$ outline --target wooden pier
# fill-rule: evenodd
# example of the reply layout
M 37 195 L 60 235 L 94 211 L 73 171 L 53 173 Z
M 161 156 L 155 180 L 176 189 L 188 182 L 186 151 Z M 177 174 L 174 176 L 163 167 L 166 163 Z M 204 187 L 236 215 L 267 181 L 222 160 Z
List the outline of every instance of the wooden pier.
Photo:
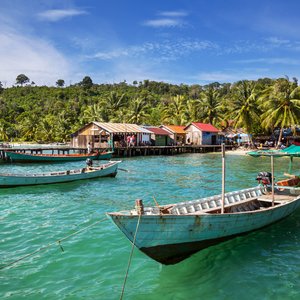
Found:
M 114 148 L 113 158 L 131 157 L 138 156 L 161 155 L 176 155 L 186 153 L 200 153 L 217 152 L 221 151 L 221 145 L 185 145 L 181 146 L 142 146 L 124 147 L 120 147 Z M 60 147 L 54 147 L 50 146 L 48 147 L 44 147 L 20 148 L 22 147 L 14 148 L 0 148 L 0 159 L 6 160 L 5 151 L 10 151 L 26 153 L 37 154 L 49 153 L 56 154 L 67 154 L 76 152 L 82 153 L 86 153 L 88 149 L 84 148 Z M 94 151 L 99 150 L 100 152 L 108 149 L 94 149 Z M 228 145 L 225 149 L 232 149 L 232 146 Z

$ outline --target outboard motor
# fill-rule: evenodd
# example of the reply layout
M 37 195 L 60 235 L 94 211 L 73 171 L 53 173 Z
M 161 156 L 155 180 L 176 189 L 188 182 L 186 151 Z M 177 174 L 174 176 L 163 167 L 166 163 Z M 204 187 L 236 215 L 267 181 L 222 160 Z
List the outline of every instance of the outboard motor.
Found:
M 86 160 L 86 164 L 88 167 L 92 167 L 93 163 L 92 159 L 88 158 Z
M 257 181 L 258 179 L 258 182 L 263 184 L 264 185 L 270 185 L 272 182 L 272 174 L 269 172 L 259 172 L 256 178 Z

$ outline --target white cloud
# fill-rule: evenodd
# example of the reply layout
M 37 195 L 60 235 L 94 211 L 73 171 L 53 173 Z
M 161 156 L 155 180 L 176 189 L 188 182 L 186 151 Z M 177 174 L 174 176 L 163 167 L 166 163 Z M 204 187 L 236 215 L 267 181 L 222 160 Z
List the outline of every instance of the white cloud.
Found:
M 54 85 L 57 79 L 61 78 L 65 80 L 70 78 L 71 70 L 69 63 L 65 57 L 55 49 L 52 45 L 45 41 L 37 38 L 25 36 L 9 30 L 0 31 L 0 81 L 8 86 L 15 84 L 15 80 L 18 75 L 23 73 L 38 85 Z
M 158 15 L 168 17 L 184 17 L 188 15 L 188 13 L 183 11 L 166 11 L 158 13 Z
M 160 27 L 182 27 L 187 24 L 186 23 L 182 18 L 188 16 L 187 12 L 181 11 L 162 11 L 164 12 L 159 12 L 157 15 L 164 17 L 145 21 L 143 25 L 151 27 L 159 28 Z
M 160 27 L 181 27 L 185 24 L 184 23 L 182 20 L 178 19 L 164 18 L 160 18 L 162 19 L 157 19 L 145 21 L 143 24 L 143 25 L 157 28 Z
M 290 40 L 286 40 L 280 39 L 276 37 L 269 37 L 271 38 L 267 38 L 266 41 L 275 46 L 289 45 L 291 42 Z
M 176 60 L 193 52 L 197 52 L 207 50 L 218 49 L 218 45 L 210 41 L 192 40 L 181 40 L 173 41 L 165 40 L 160 42 L 147 42 L 141 45 L 137 46 L 130 46 L 126 48 L 121 48 L 105 51 L 100 51 L 92 55 L 87 56 L 85 57 L 89 59 L 110 60 L 125 57 L 147 57 L 147 60 L 164 61 L 172 61 Z
M 216 71 L 206 72 L 202 72 L 197 74 L 192 78 L 196 79 L 196 82 L 200 82 L 201 84 L 205 84 L 213 82 L 233 82 L 245 79 L 246 80 L 256 80 L 259 78 L 268 77 L 271 75 L 265 75 L 269 73 L 269 71 L 270 70 L 257 68 L 258 69 L 254 69 L 234 70 L 232 69 L 228 70 Z
M 300 61 L 299 59 L 285 58 L 259 58 L 255 59 L 248 59 L 238 60 L 234 62 L 245 64 L 245 63 L 254 64 L 258 63 L 273 64 L 293 65 L 300 65 Z
M 65 18 L 72 17 L 76 16 L 81 15 L 87 14 L 87 12 L 83 10 L 71 9 L 67 9 L 65 10 L 61 9 L 58 9 L 54 10 L 49 10 L 42 12 L 38 14 L 39 19 L 46 21 L 49 21 L 54 22 L 59 21 Z

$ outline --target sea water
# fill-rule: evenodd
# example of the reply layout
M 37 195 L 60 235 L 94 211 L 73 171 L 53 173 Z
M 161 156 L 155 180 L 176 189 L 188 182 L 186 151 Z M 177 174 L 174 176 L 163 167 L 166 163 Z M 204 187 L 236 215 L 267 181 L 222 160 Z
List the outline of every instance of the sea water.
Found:
M 175 203 L 221 193 L 221 153 L 210 154 L 186 154 L 174 156 L 154 156 L 130 158 L 124 158 L 119 167 L 128 171 L 119 170 L 116 178 L 106 178 L 62 184 L 0 189 L 0 267 L 41 249 L 42 250 L 0 271 L 0 299 L 120 299 L 122 289 L 124 285 L 123 299 L 170 299 L 300 299 L 300 211 L 273 225 L 249 234 L 206 249 L 175 265 L 164 266 L 151 259 L 135 248 L 133 254 L 125 287 L 124 281 L 132 245 L 113 223 L 106 217 L 104 213 L 134 208 L 135 199 L 142 198 L 145 205 L 155 205 L 154 197 L 159 204 Z M 227 154 L 226 159 L 226 192 L 256 186 L 256 174 L 261 171 L 270 171 L 270 161 L 266 158 L 254 158 L 248 156 Z M 79 168 L 83 167 L 84 162 L 53 164 L 0 164 L 0 173 L 35 173 Z M 277 158 L 275 162 L 275 175 L 278 180 L 288 170 L 289 158 Z M 64 240 L 60 244 L 55 242 L 86 227 L 87 229 Z M 299 170 L 300 163 L 294 158 L 294 170 Z

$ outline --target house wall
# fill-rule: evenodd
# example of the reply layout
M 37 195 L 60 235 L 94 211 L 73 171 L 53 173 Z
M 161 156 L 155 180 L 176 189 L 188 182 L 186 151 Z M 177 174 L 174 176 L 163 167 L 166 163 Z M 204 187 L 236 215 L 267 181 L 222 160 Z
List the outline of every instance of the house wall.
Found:
M 164 135 L 156 135 L 155 138 L 155 146 L 164 146 L 168 145 L 168 136 Z
M 88 126 L 78 131 L 77 135 L 74 136 L 71 141 L 71 145 L 74 147 L 85 148 L 87 147 L 88 143 L 90 143 L 92 148 L 99 148 L 100 146 L 100 131 L 99 127 L 98 127 L 93 124 L 89 124 Z
M 111 137 L 116 147 L 126 145 L 127 137 L 129 135 L 135 135 L 135 145 L 148 144 L 151 142 L 150 133 L 144 133 L 140 132 L 132 133 L 124 133 L 120 132 L 115 134 L 107 132 L 103 129 L 92 123 L 81 129 L 72 137 L 71 142 L 72 147 L 87 148 L 89 142 L 93 149 L 98 148 L 108 148 L 112 146 Z
M 213 134 L 209 132 L 202 132 L 202 144 L 205 145 L 211 145 L 212 143 L 212 138 Z
M 141 133 L 139 134 L 140 136 L 140 140 L 142 143 L 146 143 L 146 144 L 151 142 L 151 134 L 145 133 Z
M 186 130 L 187 134 L 186 135 L 186 140 L 188 144 L 199 145 L 208 145 L 219 144 L 220 142 L 217 133 L 202 131 L 200 130 L 192 124 Z
M 186 140 L 187 144 L 200 145 L 202 144 L 202 132 L 197 128 L 193 125 L 191 125 L 185 130 L 186 132 Z

